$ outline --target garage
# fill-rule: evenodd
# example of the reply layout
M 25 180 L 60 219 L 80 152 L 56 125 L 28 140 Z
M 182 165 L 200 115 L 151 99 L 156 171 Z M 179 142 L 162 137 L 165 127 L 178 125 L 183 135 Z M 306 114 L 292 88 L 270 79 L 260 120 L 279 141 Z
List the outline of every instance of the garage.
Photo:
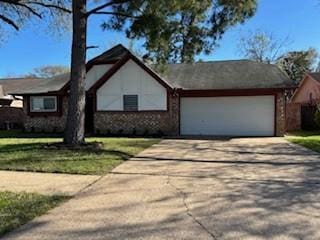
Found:
M 275 99 L 274 95 L 267 95 L 265 96 L 243 96 L 221 97 L 182 97 L 180 100 L 180 135 L 204 135 L 227 136 L 274 136 L 275 132 Z

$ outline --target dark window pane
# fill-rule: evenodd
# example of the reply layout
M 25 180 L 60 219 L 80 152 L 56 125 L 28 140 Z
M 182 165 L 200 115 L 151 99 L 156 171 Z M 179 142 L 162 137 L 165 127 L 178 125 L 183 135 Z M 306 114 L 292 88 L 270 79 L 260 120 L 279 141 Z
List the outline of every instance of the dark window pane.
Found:
M 31 104 L 31 111 L 38 112 L 44 111 L 47 112 L 51 112 L 56 111 L 57 108 L 56 103 L 57 105 L 56 97 L 32 97 L 30 98 Z
M 123 95 L 124 111 L 138 111 L 138 95 Z
M 55 110 L 56 108 L 55 104 L 56 106 L 56 103 L 55 98 L 44 98 L 44 109 L 49 110 Z

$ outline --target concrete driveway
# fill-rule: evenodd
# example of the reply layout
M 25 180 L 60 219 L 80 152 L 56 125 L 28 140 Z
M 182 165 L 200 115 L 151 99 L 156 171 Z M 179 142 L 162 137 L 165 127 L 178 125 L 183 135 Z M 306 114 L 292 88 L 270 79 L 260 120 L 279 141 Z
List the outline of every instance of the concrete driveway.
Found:
M 240 138 L 236 139 L 206 140 L 166 140 L 146 150 L 136 157 L 117 167 L 114 171 L 68 202 L 6 236 L 5 239 L 169 239 L 320 239 L 320 157 L 313 152 L 287 142 L 281 138 Z

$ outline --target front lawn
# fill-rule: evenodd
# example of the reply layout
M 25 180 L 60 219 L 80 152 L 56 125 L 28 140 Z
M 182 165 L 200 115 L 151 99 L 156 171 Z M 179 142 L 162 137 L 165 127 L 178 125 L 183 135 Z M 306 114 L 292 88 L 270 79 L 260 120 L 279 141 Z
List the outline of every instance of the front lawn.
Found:
M 286 138 L 289 141 L 293 143 L 299 144 L 303 146 L 312 150 L 320 153 L 320 132 L 318 131 L 295 131 L 297 132 L 292 132 L 287 135 Z
M 55 137 L 48 137 L 24 134 L 18 132 L 13 135 L 5 131 L 0 131 L 0 170 L 8 170 L 31 171 L 58 173 L 89 174 L 103 174 L 108 172 L 116 166 L 148 147 L 158 142 L 158 139 L 146 138 L 87 138 L 87 142 L 102 142 L 102 148 L 97 150 L 68 150 L 46 149 L 45 147 L 48 143 L 52 143 L 62 141 L 62 139 Z
M 67 197 L 57 196 L 46 196 L 37 194 L 25 193 L 0 192 L 0 237 L 4 234 L 24 224 L 37 216 L 38 216 L 57 206 L 59 204 L 68 199 Z

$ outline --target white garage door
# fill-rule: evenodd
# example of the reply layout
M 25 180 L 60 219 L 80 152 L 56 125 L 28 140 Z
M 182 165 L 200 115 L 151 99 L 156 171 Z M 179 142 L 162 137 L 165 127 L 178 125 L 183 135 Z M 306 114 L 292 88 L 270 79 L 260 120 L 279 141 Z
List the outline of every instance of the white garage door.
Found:
M 180 118 L 180 131 L 181 135 L 205 135 L 228 136 L 274 136 L 274 113 L 275 109 L 274 96 L 242 96 L 240 97 L 189 97 L 181 98 L 181 102 L 180 109 L 181 113 Z

